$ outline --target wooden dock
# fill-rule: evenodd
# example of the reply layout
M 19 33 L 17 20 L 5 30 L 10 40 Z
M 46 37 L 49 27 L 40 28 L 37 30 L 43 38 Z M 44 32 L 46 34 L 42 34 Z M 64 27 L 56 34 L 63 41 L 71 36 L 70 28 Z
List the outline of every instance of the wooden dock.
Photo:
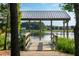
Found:
M 40 42 L 35 41 L 37 42 L 30 42 L 30 44 L 27 50 L 30 51 L 30 50 L 35 51 L 41 51 L 48 50 L 52 50 L 52 44 L 51 43 L 39 41 Z

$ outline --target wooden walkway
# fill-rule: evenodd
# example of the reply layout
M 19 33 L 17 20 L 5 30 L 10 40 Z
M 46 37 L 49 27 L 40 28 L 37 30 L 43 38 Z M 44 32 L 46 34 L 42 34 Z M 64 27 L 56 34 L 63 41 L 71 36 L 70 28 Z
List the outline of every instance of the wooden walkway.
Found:
M 31 40 L 30 45 L 27 50 L 28 51 L 22 51 L 20 52 L 21 56 L 73 56 L 71 54 L 63 53 L 64 52 L 55 51 L 51 48 L 53 48 L 51 43 L 49 42 L 37 41 L 32 41 Z
M 30 50 L 33 51 L 41 51 L 48 50 L 52 50 L 51 47 L 52 49 L 52 44 L 47 42 L 38 41 L 34 42 L 36 41 L 32 41 L 31 43 L 30 41 L 30 44 L 27 50 L 30 51 Z

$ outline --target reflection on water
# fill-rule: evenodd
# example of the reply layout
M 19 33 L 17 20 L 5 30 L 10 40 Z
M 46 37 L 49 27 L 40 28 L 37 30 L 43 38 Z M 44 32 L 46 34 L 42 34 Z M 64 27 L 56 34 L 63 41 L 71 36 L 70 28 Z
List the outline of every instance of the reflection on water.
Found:
M 43 41 L 50 41 L 51 40 L 51 36 L 46 34 L 47 35 L 42 36 L 41 39 Z M 31 40 L 35 40 L 40 41 L 40 36 L 31 36 Z
M 74 33 L 73 32 L 69 32 L 69 38 L 73 39 L 74 37 Z M 55 32 L 53 33 L 58 35 L 56 36 L 60 36 L 63 37 L 63 33 L 61 32 Z M 65 31 L 65 37 L 67 37 L 67 33 Z
M 41 38 L 42 41 L 45 41 L 50 42 L 51 40 L 51 33 L 50 32 L 46 32 Z M 40 36 L 31 36 L 31 40 L 41 41 L 40 40 Z M 63 33 L 61 32 L 52 32 L 55 34 L 60 37 L 63 37 Z M 73 32 L 69 32 L 69 38 L 73 39 L 74 37 L 74 33 Z M 67 37 L 66 34 L 65 32 L 65 37 Z

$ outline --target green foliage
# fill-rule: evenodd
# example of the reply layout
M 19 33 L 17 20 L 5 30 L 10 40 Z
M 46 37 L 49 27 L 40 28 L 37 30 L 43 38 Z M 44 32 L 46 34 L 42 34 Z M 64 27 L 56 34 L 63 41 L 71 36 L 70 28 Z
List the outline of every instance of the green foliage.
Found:
M 0 12 L 2 17 L 7 17 L 8 13 L 9 9 L 8 11 L 8 4 L 2 3 L 0 3 Z
M 41 21 L 41 25 L 40 27 L 40 22 L 30 22 L 30 25 L 31 35 L 37 36 L 41 36 L 39 35 L 43 36 L 44 34 L 44 30 L 46 30 L 46 27 L 44 23 L 42 22 Z M 22 31 L 22 33 L 28 31 L 27 32 L 29 31 L 29 22 L 27 22 L 26 30 L 24 32 L 24 28 Z M 41 33 L 40 31 L 41 28 Z M 31 27 L 32 26 L 34 27 Z
M 9 27 L 9 24 L 7 26 L 6 23 L 9 23 L 9 19 L 7 19 L 7 16 L 9 16 L 9 5 L 5 3 L 2 3 L 0 4 L 0 17 L 4 18 L 1 20 L 2 21 L 2 23 L 0 23 L 0 28 L 2 30 L 3 33 L 5 29 L 3 29 L 3 27 L 8 26 Z M 7 21 L 8 20 L 8 22 Z M 4 25 L 5 24 L 5 25 Z
M 22 15 L 20 9 L 20 4 L 18 2 L 17 6 L 18 18 L 18 29 L 19 33 L 21 29 L 21 19 Z
M 61 4 L 60 8 L 61 6 L 63 10 L 74 11 L 74 7 L 72 3 L 63 3 L 65 4 Z
M 23 47 L 24 42 L 23 44 L 23 42 L 24 38 L 22 34 L 19 38 L 19 40 L 20 50 L 23 50 L 24 45 Z
M 64 52 L 72 54 L 74 54 L 75 49 L 75 45 L 74 40 L 65 38 L 59 37 L 57 43 L 56 42 L 57 46 L 57 49 Z
M 0 35 L 0 50 L 3 50 L 4 44 L 5 37 L 5 33 L 4 33 Z M 7 49 L 8 47 L 8 43 L 9 43 L 7 39 Z
M 30 22 L 30 29 L 33 30 L 41 30 L 39 29 L 45 30 L 46 28 L 45 24 L 44 24 L 42 21 L 40 26 L 40 22 Z M 27 24 L 26 29 L 27 31 L 29 28 L 29 22 L 25 23 Z
M 39 30 L 31 30 L 31 35 L 38 36 L 43 36 L 44 35 L 44 31 L 39 32 L 41 31 Z
M 4 38 L 5 36 L 4 35 L 0 35 L 0 46 L 4 45 Z

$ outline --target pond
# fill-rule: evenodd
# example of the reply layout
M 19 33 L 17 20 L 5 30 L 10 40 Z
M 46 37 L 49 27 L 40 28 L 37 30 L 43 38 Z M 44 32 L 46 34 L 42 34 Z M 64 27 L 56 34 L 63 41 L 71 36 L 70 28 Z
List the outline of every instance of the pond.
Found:
M 51 32 L 46 32 L 41 38 L 40 40 L 40 36 L 35 36 L 31 35 L 31 40 L 38 41 L 43 41 L 50 42 L 51 40 Z M 63 33 L 61 32 L 54 32 L 53 33 L 58 35 L 56 36 L 63 37 Z M 74 39 L 74 33 L 73 32 L 69 32 L 69 38 Z M 67 37 L 66 34 L 65 32 L 65 37 Z
M 42 35 L 40 40 L 40 36 L 35 36 L 37 35 L 33 36 L 35 35 L 31 35 L 31 40 L 34 41 L 42 41 L 46 42 L 44 41 L 49 42 L 51 41 L 51 32 L 45 32 L 45 33 L 43 36 Z M 60 37 L 63 37 L 63 33 L 61 32 L 52 32 L 55 34 Z M 73 32 L 69 32 L 69 38 L 74 39 L 74 33 Z M 7 37 L 10 41 L 11 37 L 10 39 L 11 35 L 12 34 L 8 33 L 8 37 Z M 66 38 L 66 34 L 65 32 L 65 36 Z

